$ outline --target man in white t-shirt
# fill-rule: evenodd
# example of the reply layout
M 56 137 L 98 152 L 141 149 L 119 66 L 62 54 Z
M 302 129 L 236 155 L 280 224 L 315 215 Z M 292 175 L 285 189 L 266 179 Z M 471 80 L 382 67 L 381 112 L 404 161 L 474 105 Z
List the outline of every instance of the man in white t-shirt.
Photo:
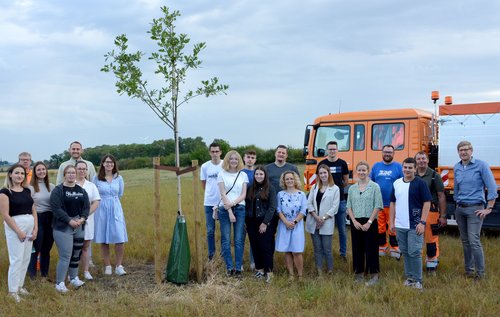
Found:
M 218 175 L 222 169 L 221 155 L 222 155 L 220 144 L 213 142 L 209 147 L 209 152 L 211 160 L 204 163 L 201 167 L 200 178 L 204 192 L 204 207 L 206 219 L 207 242 L 208 246 L 208 257 L 210 261 L 215 253 L 215 221 L 213 217 L 213 207 L 218 206 L 220 199 L 220 194 L 217 182 Z
M 404 268 L 406 279 L 403 285 L 422 290 L 422 251 L 426 222 L 430 207 L 432 198 L 429 188 L 423 180 L 415 176 L 416 168 L 416 162 L 414 158 L 410 157 L 403 161 L 403 177 L 396 180 L 393 184 L 390 200 L 389 229 L 393 234 L 396 233 L 398 244 L 404 260 Z

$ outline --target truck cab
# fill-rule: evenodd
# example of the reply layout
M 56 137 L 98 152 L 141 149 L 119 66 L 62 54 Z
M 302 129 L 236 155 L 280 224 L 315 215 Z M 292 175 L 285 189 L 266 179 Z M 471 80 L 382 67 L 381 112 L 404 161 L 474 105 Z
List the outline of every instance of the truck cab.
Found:
M 326 157 L 325 146 L 330 141 L 338 141 L 338 156 L 347 162 L 350 173 L 350 183 L 354 182 L 353 169 L 357 163 L 362 160 L 368 161 L 371 166 L 382 159 L 382 147 L 387 144 L 392 144 L 395 148 L 395 160 L 400 162 L 418 152 L 423 150 L 428 152 L 432 151 L 434 142 L 433 137 L 433 116 L 431 112 L 415 109 L 399 109 L 395 110 L 388 110 L 340 113 L 318 117 L 313 124 L 306 126 L 304 145 L 304 153 L 306 160 L 306 168 L 304 174 L 305 190 L 309 190 L 316 181 L 315 175 L 317 164 Z

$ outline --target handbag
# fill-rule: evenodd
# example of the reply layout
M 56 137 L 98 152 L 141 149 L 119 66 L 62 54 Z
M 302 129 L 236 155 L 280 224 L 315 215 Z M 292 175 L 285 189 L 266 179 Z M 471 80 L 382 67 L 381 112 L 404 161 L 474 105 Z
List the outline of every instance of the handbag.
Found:
M 221 203 L 222 199 L 221 197 L 217 205 L 213 206 L 213 211 L 212 218 L 217 221 L 218 220 L 218 216 L 219 204 Z M 241 170 L 240 170 L 237 175 L 231 187 L 226 193 L 226 195 L 232 190 L 241 172 Z

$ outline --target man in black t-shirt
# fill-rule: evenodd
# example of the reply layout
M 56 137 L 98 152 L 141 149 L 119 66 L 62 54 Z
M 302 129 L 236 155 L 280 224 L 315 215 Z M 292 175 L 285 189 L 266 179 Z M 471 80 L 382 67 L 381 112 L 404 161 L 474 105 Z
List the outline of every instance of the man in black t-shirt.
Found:
M 338 145 L 336 141 L 331 141 L 326 144 L 327 152 L 327 158 L 318 163 L 318 167 L 323 164 L 327 165 L 329 168 L 335 183 L 340 188 L 340 201 L 338 213 L 335 216 L 335 221 L 339 234 L 340 255 L 342 259 L 346 259 L 346 245 L 347 241 L 346 230 L 346 202 L 344 192 L 344 187 L 348 184 L 349 174 L 348 166 L 346 162 L 338 157 Z

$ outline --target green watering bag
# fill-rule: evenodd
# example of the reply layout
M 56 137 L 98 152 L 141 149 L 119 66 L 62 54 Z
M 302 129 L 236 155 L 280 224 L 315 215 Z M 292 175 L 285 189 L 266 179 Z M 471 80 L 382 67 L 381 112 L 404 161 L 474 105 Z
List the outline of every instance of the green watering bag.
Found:
M 175 225 L 166 270 L 166 281 L 178 284 L 187 284 L 189 279 L 190 259 L 190 249 L 186 221 L 184 215 L 178 215 Z

